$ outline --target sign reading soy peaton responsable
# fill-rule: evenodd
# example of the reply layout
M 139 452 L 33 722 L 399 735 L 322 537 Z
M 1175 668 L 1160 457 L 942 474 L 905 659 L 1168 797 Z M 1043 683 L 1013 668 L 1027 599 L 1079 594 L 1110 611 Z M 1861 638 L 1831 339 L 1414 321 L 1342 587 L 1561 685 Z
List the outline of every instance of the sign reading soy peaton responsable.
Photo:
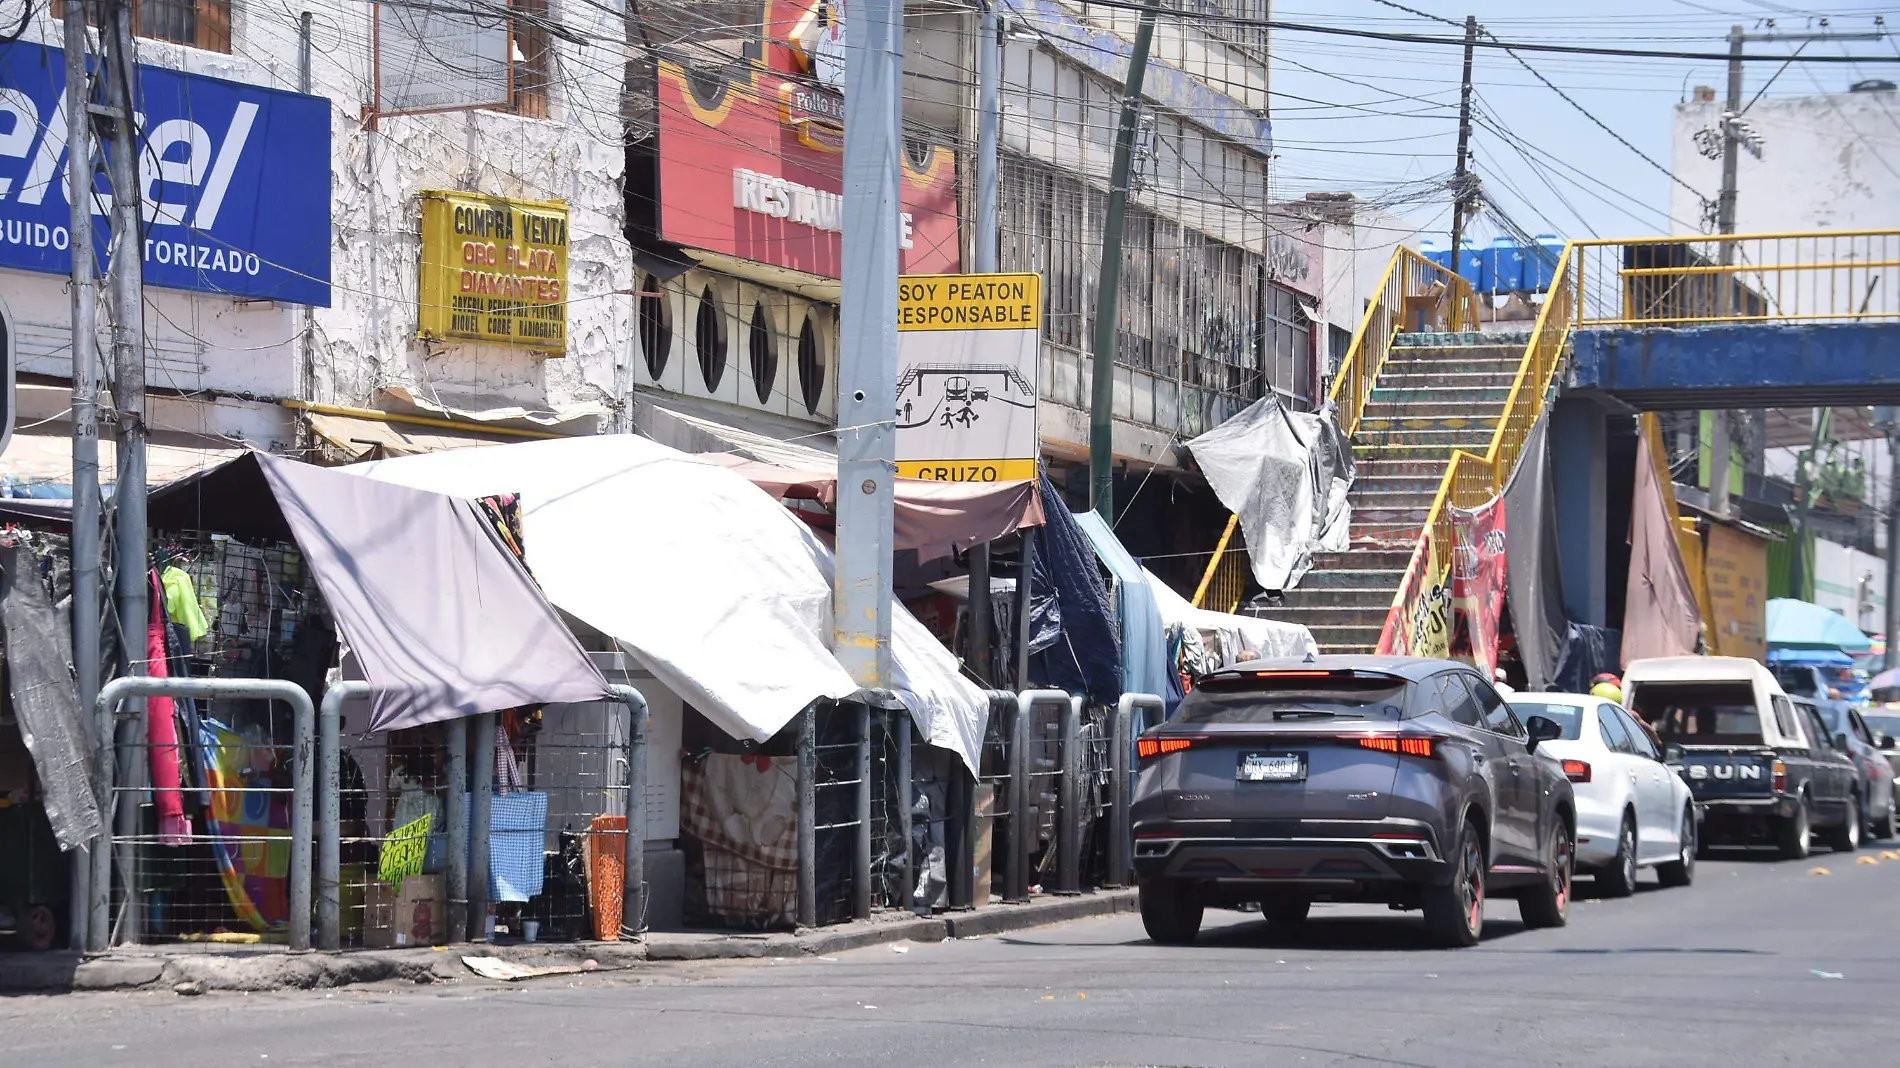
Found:
M 532 202 L 450 191 L 424 191 L 422 197 L 419 335 L 429 339 L 457 339 L 509 345 L 559 355 L 565 353 L 568 291 L 568 210 L 564 201 Z
M 990 482 L 1035 478 L 1040 447 L 1037 420 L 1039 349 L 1043 306 L 1037 274 L 906 275 L 898 280 L 899 375 L 896 388 L 897 429 L 896 453 L 898 476 L 943 481 Z

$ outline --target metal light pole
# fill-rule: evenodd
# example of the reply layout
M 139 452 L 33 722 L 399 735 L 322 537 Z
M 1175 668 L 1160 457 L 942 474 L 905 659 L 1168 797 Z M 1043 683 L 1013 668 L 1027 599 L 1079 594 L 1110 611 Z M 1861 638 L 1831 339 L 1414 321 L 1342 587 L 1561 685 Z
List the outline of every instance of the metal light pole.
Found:
M 1126 204 L 1131 179 L 1132 159 L 1145 75 L 1157 11 L 1154 3 L 1144 4 L 1133 43 L 1120 109 L 1104 223 L 1092 348 L 1092 386 L 1090 420 L 1090 507 L 1112 526 L 1113 520 L 1112 442 L 1114 373 L 1118 341 L 1118 294 Z
M 977 139 L 973 257 L 975 270 L 981 274 L 998 271 L 998 203 L 1000 178 L 998 162 L 1000 51 L 1000 26 L 994 2 L 983 4 L 978 18 L 979 28 L 976 45 L 977 98 Z M 972 546 L 967 557 L 970 583 L 968 644 L 969 660 L 983 685 L 996 685 L 992 652 L 991 545 L 986 541 Z
M 96 302 L 90 198 L 94 175 L 86 68 L 88 44 L 84 4 L 67 3 L 63 15 L 71 265 L 70 276 L 72 453 L 72 643 L 79 707 L 91 713 L 100 683 L 100 514 L 97 403 Z M 94 939 L 90 931 L 92 886 L 110 878 L 109 850 L 102 847 L 76 850 L 71 914 L 74 949 L 106 949 L 104 929 Z M 110 815 L 110 796 L 97 797 L 101 812 Z M 110 748 L 102 734 L 98 744 L 109 760 Z
M 861 686 L 881 689 L 889 686 L 895 457 L 894 418 L 897 286 L 899 267 L 902 37 L 901 0 L 853 0 L 847 42 L 843 187 L 845 228 L 842 240 L 841 337 L 839 372 L 839 491 L 833 597 L 835 655 Z

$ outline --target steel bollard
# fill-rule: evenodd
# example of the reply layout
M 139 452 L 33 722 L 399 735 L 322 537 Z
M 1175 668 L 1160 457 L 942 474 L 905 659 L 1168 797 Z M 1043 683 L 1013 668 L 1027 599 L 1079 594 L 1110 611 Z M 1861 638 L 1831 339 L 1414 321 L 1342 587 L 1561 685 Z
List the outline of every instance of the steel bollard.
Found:
M 469 839 L 467 881 L 469 942 L 483 942 L 491 940 L 487 922 L 491 876 L 490 856 L 493 788 L 496 753 L 496 714 L 491 712 L 467 718 L 474 733 L 474 765 L 470 791 Z
M 646 932 L 647 894 L 644 872 L 646 813 L 646 739 L 649 715 L 648 703 L 640 692 L 629 686 L 616 684 L 609 687 L 615 699 L 627 706 L 629 714 L 627 742 L 628 798 L 626 809 L 626 835 L 623 858 L 623 889 L 620 939 L 631 940 Z
M 1078 746 L 1083 698 L 1076 696 L 1069 699 L 1059 725 L 1058 796 L 1056 894 L 1071 895 L 1080 894 L 1081 809 L 1082 805 L 1081 774 Z
M 446 880 L 447 914 L 446 939 L 452 944 L 468 941 L 468 845 L 469 841 L 468 740 L 466 718 L 458 717 L 445 723 L 448 755 L 448 788 L 446 822 Z
M 243 698 L 284 701 L 293 708 L 291 843 L 289 882 L 289 947 L 297 951 L 311 948 L 313 803 L 315 710 L 307 693 L 294 683 L 277 680 L 186 678 L 156 678 L 137 676 L 114 679 L 101 689 L 95 708 L 95 721 L 110 726 L 119 703 L 127 698 L 157 696 L 212 699 Z M 109 867 L 103 880 L 95 867 L 88 938 L 102 951 L 106 946 L 110 890 Z M 109 830 L 92 844 L 96 854 L 110 855 L 112 842 Z M 128 893 L 136 897 L 136 886 L 128 884 Z M 100 735 L 107 740 L 113 736 L 109 729 Z
M 318 717 L 316 823 L 316 948 L 333 952 L 340 948 L 340 748 L 341 707 L 345 701 L 366 698 L 370 693 L 369 683 L 361 681 L 343 681 L 330 686 L 323 695 Z
M 871 790 L 871 750 L 874 712 L 868 703 L 859 706 L 855 755 L 856 776 L 855 805 L 857 820 L 855 830 L 852 899 L 853 917 L 860 920 L 869 919 L 872 907 L 871 878 L 872 865 Z
M 815 707 L 809 706 L 799 715 L 801 719 L 797 742 L 797 823 L 796 924 L 802 927 L 816 927 L 815 840 Z
M 1039 705 L 1059 702 L 1066 710 L 1071 699 L 1065 691 L 1050 689 L 1023 691 L 1017 695 L 1011 759 L 1010 871 L 1005 901 L 1021 902 L 1029 900 L 1031 846 L 1037 821 L 1032 815 L 1029 751 L 1034 709 Z
M 1106 887 L 1117 888 L 1132 884 L 1130 807 L 1133 787 L 1130 758 L 1137 732 L 1133 717 L 1134 709 L 1141 708 L 1165 714 L 1165 703 L 1161 697 L 1150 694 L 1125 693 L 1119 701 L 1114 716 L 1110 746 L 1112 768 L 1110 826 Z

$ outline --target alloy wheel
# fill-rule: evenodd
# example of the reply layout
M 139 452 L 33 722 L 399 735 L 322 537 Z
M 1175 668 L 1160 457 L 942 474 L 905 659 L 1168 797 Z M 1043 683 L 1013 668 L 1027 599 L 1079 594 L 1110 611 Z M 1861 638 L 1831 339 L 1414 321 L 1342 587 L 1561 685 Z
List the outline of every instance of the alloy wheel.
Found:
M 1475 934 L 1481 930 L 1483 921 L 1484 895 L 1484 864 L 1482 851 L 1477 841 L 1468 839 L 1464 845 L 1461 896 L 1467 929 Z

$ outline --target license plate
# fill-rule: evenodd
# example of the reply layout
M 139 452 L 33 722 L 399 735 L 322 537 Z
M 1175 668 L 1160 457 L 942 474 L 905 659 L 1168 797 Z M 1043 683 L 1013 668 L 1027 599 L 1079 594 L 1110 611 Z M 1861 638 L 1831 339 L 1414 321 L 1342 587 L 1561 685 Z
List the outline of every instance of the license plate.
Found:
M 1303 754 L 1246 753 L 1241 755 L 1237 769 L 1236 777 L 1238 781 L 1269 782 L 1302 781 L 1306 778 L 1305 760 Z

